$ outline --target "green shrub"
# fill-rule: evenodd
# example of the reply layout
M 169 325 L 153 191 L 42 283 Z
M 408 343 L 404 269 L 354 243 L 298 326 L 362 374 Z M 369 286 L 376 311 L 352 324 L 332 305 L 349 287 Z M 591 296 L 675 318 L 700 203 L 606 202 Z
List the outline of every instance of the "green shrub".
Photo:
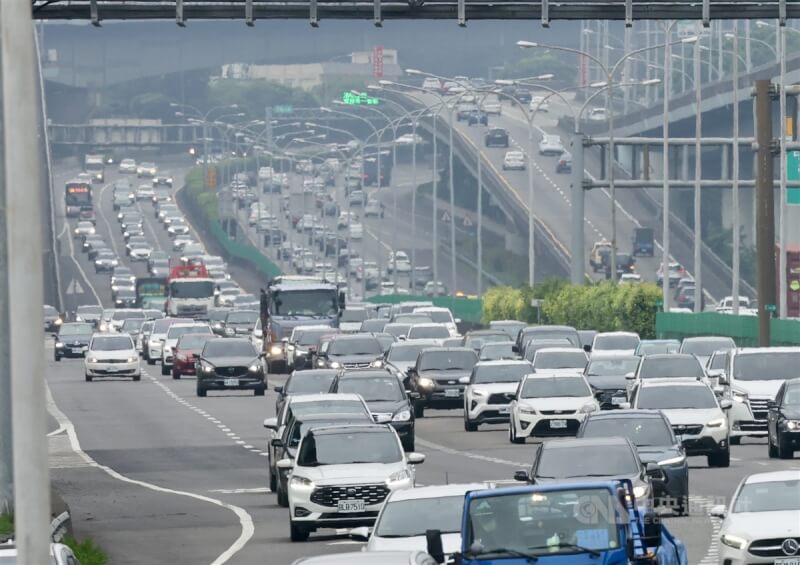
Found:
M 81 565 L 106 565 L 110 562 L 108 556 L 104 550 L 95 544 L 93 540 L 88 537 L 79 542 L 73 538 L 65 538 L 64 543 L 71 548 Z

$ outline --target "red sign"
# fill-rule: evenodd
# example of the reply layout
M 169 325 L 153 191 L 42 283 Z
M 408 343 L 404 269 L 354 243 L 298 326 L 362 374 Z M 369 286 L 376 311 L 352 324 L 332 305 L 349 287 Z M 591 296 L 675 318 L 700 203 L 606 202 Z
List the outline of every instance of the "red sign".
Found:
M 383 78 L 383 46 L 378 46 L 373 48 L 372 58 L 373 68 L 373 74 L 375 78 Z

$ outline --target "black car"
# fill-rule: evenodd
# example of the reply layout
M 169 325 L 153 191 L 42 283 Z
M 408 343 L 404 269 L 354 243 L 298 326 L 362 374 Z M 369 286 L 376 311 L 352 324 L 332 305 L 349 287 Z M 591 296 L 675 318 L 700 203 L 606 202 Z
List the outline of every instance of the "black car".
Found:
M 209 340 L 205 345 L 196 365 L 197 382 L 196 387 L 197 395 L 204 398 L 209 390 L 253 390 L 256 396 L 264 396 L 266 386 L 266 378 L 261 358 L 249 340 L 240 338 L 233 338 L 221 340 Z
M 338 333 L 338 328 L 320 327 L 308 327 L 298 326 L 293 331 L 286 344 L 287 360 L 287 367 L 290 372 L 297 370 L 310 369 L 317 366 L 313 363 L 321 337 Z
M 475 111 L 467 114 L 467 124 L 470 126 L 478 124 L 488 125 L 488 114 L 484 112 L 480 111 Z
M 114 293 L 114 304 L 116 308 L 132 308 L 136 307 L 137 298 L 135 290 L 125 289 L 120 289 Z
M 338 372 L 336 369 L 311 369 L 313 370 L 297 371 L 293 371 L 283 386 L 275 386 L 273 390 L 277 393 L 276 404 L 276 413 L 278 413 L 285 402 L 286 398 L 294 394 L 315 394 L 328 392 Z
M 652 508 L 653 496 L 651 480 L 664 480 L 664 474 L 658 465 L 651 463 L 645 464 L 640 460 L 636 449 L 629 439 L 621 437 L 579 439 L 573 438 L 548 440 L 538 446 L 534 458 L 530 471 L 520 470 L 513 475 L 516 480 L 539 485 L 561 483 L 627 479 L 631 481 L 635 498 L 640 501 L 638 505 Z
M 237 310 L 229 312 L 226 316 L 223 326 L 223 335 L 226 337 L 232 337 L 245 335 L 249 336 L 252 332 L 260 316 L 259 312 L 255 310 Z
M 432 348 L 421 351 L 418 356 L 415 365 L 408 369 L 408 387 L 410 391 L 418 394 L 418 398 L 413 399 L 414 415 L 418 418 L 424 417 L 424 411 L 426 407 L 437 408 L 463 408 L 464 387 L 468 384 L 472 369 L 478 361 L 478 354 L 472 349 L 461 346 L 451 348 Z
M 591 358 L 585 369 L 584 374 L 591 387 L 595 397 L 600 405 L 601 410 L 612 410 L 627 402 L 627 392 L 626 375 L 636 373 L 640 358 L 634 355 L 607 356 L 596 356 Z
M 514 101 L 520 103 L 518 104 L 526 105 L 530 104 L 532 97 L 531 93 L 528 89 L 523 89 L 517 88 L 513 93 Z
M 384 351 L 379 341 L 373 336 L 364 334 L 348 335 L 334 335 L 325 351 L 320 349 L 317 355 L 321 362 L 323 367 L 336 369 L 365 368 L 375 366 L 382 361 Z
M 492 128 L 487 131 L 484 138 L 486 147 L 491 147 L 493 146 L 507 148 L 509 147 L 509 135 L 506 129 L 500 128 Z
M 54 338 L 54 360 L 58 362 L 63 357 L 84 357 L 93 333 L 94 328 L 92 324 L 85 322 L 74 322 L 70 323 L 62 324 Z
M 377 423 L 390 423 L 395 429 L 406 451 L 414 451 L 415 443 L 414 416 L 411 404 L 411 397 L 417 397 L 416 393 L 407 393 L 396 376 L 383 369 L 359 369 L 340 372 L 331 385 L 329 393 L 350 393 L 359 394 L 367 404 Z
M 770 459 L 776 457 L 783 459 L 793 458 L 795 450 L 800 450 L 800 377 L 785 381 L 781 386 L 775 400 L 768 402 L 768 450 Z
M 153 186 L 156 187 L 160 186 L 173 187 L 173 178 L 170 172 L 159 172 L 153 179 Z
M 623 410 L 612 412 L 590 414 L 583 422 L 577 433 L 577 438 L 626 437 L 633 443 L 641 460 L 645 465 L 652 464 L 658 465 L 664 473 L 664 480 L 653 479 L 654 500 L 657 505 L 674 510 L 677 515 L 682 516 L 688 514 L 689 478 L 689 469 L 685 451 L 681 443 L 675 436 L 669 422 L 662 412 L 650 410 Z

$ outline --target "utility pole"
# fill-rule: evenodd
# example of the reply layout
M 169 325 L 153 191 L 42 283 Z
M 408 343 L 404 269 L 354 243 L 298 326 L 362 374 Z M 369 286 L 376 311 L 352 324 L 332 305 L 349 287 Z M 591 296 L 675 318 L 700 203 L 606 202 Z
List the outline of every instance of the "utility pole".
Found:
M 572 226 L 571 235 L 571 283 L 577 285 L 583 284 L 584 279 L 584 268 L 585 262 L 584 249 L 585 245 L 584 234 L 585 196 L 583 187 L 584 169 L 584 134 L 576 131 L 571 137 L 571 151 L 573 162 L 572 166 L 571 195 L 571 222 Z
M 700 141 L 702 133 L 702 113 L 701 108 L 702 92 L 702 85 L 700 81 L 700 45 L 696 42 L 694 49 L 693 71 L 695 83 L 695 162 L 694 211 L 694 274 L 695 279 L 694 302 L 694 311 L 699 312 L 703 311 L 702 272 L 702 244 L 701 189 L 700 185 L 702 173 L 702 150 Z
M 756 196 L 757 210 L 756 221 L 758 314 L 759 322 L 759 342 L 761 346 L 770 346 L 770 313 L 766 308 L 775 306 L 775 252 L 773 174 L 772 135 L 771 94 L 772 86 L 769 80 L 755 80 L 756 139 L 758 145 L 756 177 Z
M 739 312 L 740 272 L 740 233 L 739 168 L 739 144 L 738 140 L 739 132 L 739 107 L 738 94 L 739 80 L 738 69 L 739 65 L 738 52 L 738 21 L 734 19 L 733 57 L 732 55 L 733 73 L 733 140 L 732 205 L 733 214 L 732 271 L 733 278 L 732 285 L 733 307 L 733 314 L 738 316 Z M 747 22 L 749 30 L 749 20 Z

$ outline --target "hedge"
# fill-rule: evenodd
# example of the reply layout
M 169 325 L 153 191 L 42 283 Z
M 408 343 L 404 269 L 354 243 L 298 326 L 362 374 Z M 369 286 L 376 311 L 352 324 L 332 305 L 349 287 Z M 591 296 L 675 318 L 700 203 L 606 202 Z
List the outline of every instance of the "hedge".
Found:
M 493 320 L 514 319 L 536 324 L 538 314 L 540 323 L 566 325 L 581 329 L 591 329 L 599 331 L 630 331 L 638 333 L 642 338 L 654 338 L 657 304 L 662 292 L 655 284 L 620 285 L 608 282 L 584 285 L 572 285 L 562 281 L 549 281 L 533 287 L 512 288 L 508 287 L 495 287 L 485 293 L 483 307 L 483 321 L 487 323 Z M 540 314 L 530 305 L 533 298 L 543 300 Z

